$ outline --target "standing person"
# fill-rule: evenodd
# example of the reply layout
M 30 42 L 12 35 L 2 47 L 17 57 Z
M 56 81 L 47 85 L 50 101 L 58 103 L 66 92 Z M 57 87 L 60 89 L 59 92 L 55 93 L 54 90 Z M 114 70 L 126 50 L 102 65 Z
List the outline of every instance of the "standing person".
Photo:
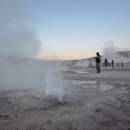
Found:
M 111 61 L 112 69 L 114 67 L 113 64 L 114 66 L 114 61 L 113 60 Z
M 123 66 L 123 61 L 122 63 L 122 68 Z
M 100 73 L 100 67 L 101 57 L 99 53 L 99 52 L 96 53 L 97 57 L 95 58 L 96 60 L 96 67 L 97 73 Z
M 107 68 L 108 62 L 107 58 L 105 58 L 104 62 L 105 68 Z

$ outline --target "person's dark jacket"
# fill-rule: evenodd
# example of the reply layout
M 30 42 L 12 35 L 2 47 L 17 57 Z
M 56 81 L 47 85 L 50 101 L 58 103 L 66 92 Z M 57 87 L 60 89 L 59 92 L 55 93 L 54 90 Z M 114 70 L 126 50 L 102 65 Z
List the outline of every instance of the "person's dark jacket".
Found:
M 99 55 L 94 59 L 96 59 L 96 63 L 100 63 L 101 61 L 101 56 Z

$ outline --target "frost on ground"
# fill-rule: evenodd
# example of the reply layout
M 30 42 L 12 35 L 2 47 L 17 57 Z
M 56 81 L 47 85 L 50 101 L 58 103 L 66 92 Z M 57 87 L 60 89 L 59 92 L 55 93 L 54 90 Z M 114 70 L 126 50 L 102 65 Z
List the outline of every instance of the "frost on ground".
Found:
M 129 130 L 130 128 L 130 79 L 129 81 L 130 73 L 130 67 L 125 68 L 111 69 L 112 68 L 104 69 L 102 67 L 102 72 L 99 74 L 96 73 L 95 68 L 90 70 L 86 68 L 72 68 L 68 70 L 64 70 L 59 74 L 62 75 L 62 81 L 60 78 L 60 82 L 56 80 L 57 76 L 56 74 L 53 83 L 52 80 L 47 84 L 52 86 L 46 89 L 46 83 L 40 81 L 40 85 L 33 87 L 33 89 L 29 87 L 20 89 L 15 89 L 11 90 L 5 89 L 6 90 L 1 89 L 0 94 L 0 130 L 35 130 Z M 64 96 L 64 103 L 60 105 L 57 101 L 53 96 L 57 96 L 57 92 Z M 53 86 L 56 85 L 56 89 L 53 90 Z M 40 77 L 40 74 L 38 79 L 37 78 L 37 83 L 39 83 L 38 80 Z M 54 95 L 52 96 L 47 96 L 47 94 Z M 62 85 L 62 89 L 60 89 L 60 85 Z M 83 71 L 85 73 L 79 73 Z M 70 73 L 75 72 L 77 73 Z

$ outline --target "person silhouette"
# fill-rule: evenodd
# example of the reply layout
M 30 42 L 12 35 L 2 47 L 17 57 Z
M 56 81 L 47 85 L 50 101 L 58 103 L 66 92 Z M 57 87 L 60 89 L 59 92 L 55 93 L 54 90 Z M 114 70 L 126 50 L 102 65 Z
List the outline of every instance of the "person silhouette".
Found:
M 96 54 L 97 56 L 95 58 L 96 62 L 95 60 L 96 64 L 96 67 L 97 73 L 100 73 L 101 70 L 100 69 L 101 57 L 98 51 Z
M 105 68 L 107 68 L 108 62 L 107 58 L 105 58 L 104 62 Z
M 112 69 L 114 67 L 113 64 L 114 66 L 114 61 L 113 60 L 111 61 Z

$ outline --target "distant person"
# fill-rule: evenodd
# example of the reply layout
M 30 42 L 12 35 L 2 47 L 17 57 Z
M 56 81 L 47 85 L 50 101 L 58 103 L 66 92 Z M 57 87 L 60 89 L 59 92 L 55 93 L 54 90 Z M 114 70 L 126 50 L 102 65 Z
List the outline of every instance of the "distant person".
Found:
M 119 67 L 119 63 L 117 63 L 117 67 Z
M 104 62 L 105 68 L 107 68 L 108 62 L 107 58 L 105 58 Z
M 114 66 L 114 61 L 112 59 L 111 63 L 113 69 Z
M 121 63 L 122 65 L 123 68 L 123 62 Z
M 100 69 L 101 57 L 98 51 L 96 54 L 98 56 L 95 57 L 96 61 L 96 67 L 97 73 L 100 73 Z

